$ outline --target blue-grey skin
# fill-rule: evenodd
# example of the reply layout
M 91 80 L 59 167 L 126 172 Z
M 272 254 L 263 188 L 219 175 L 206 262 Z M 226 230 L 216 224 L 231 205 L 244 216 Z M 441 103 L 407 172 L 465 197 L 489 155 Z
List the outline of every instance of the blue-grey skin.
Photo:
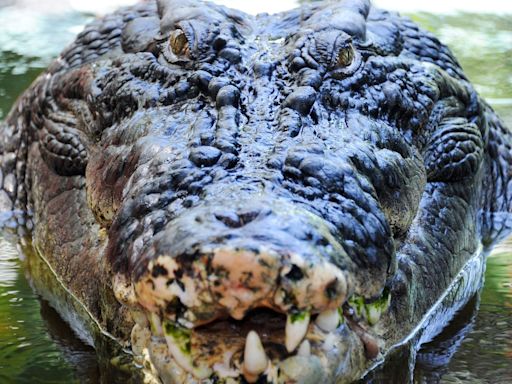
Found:
M 433 36 L 405 18 L 371 7 L 367 0 L 352 0 L 317 3 L 279 14 L 252 16 L 216 5 L 190 0 L 156 0 L 129 7 L 90 24 L 19 100 L 1 126 L 1 209 L 27 213 L 17 216 L 19 226 L 30 228 L 33 246 L 102 329 L 127 345 L 131 342 L 136 361 L 147 366 L 146 376 L 166 382 L 349 382 L 356 379 L 391 347 L 411 332 L 482 243 L 486 247 L 510 231 L 511 133 L 469 83 L 451 52 Z M 250 330 L 257 332 L 265 350 L 265 369 L 249 367 L 244 346 Z M 289 321 L 312 318 L 300 347 L 285 340 L 286 315 Z M 321 324 L 318 314 L 332 311 L 340 316 L 334 329 Z M 172 348 L 176 331 L 186 339 L 179 360 Z

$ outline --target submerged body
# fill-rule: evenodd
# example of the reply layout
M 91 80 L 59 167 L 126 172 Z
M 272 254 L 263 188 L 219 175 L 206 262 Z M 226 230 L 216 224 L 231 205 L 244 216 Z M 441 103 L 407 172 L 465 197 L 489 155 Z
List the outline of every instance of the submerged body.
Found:
M 281 14 L 252 16 L 199 1 L 148 1 L 91 24 L 21 98 L 3 124 L 0 150 L 3 180 L 0 204 L 4 210 L 25 212 L 18 224 L 32 228 L 33 245 L 71 295 L 83 306 L 82 316 L 90 316 L 99 328 L 133 350 L 135 361 L 146 367 L 146 377 L 165 382 L 257 382 L 349 382 L 357 379 L 392 347 L 411 333 L 483 242 L 486 246 L 509 231 L 510 133 L 471 86 L 447 48 L 407 19 L 372 8 L 366 1 L 346 1 L 315 4 Z

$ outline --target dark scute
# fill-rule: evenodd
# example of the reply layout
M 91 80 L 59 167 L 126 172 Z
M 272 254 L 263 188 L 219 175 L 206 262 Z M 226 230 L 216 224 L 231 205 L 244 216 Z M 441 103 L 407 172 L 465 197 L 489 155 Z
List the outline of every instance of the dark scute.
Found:
M 214 49 L 218 51 L 222 50 L 226 45 L 227 44 L 229 39 L 227 36 L 224 36 L 220 35 L 222 36 L 217 36 L 214 41 L 213 44 Z
M 45 127 L 41 131 L 42 139 L 39 146 L 42 157 L 50 168 L 59 175 L 64 176 L 69 176 L 84 175 L 88 160 L 88 156 L 87 151 L 80 138 L 78 131 L 61 123 L 55 122 L 50 119 L 45 120 Z
M 293 109 L 289 108 L 284 108 L 281 112 L 279 119 L 279 126 L 282 131 L 289 133 L 290 137 L 295 137 L 299 134 L 302 127 L 302 120 L 299 112 L 298 112 Z
M 239 102 L 240 96 L 240 91 L 235 86 L 231 85 L 227 85 L 220 89 L 217 95 L 216 99 L 217 109 L 222 107 L 227 106 L 237 107 Z
M 214 147 L 208 146 L 202 146 L 192 149 L 189 157 L 192 162 L 198 166 L 202 166 L 207 167 L 215 165 L 223 153 L 218 149 Z
M 286 99 L 284 103 L 284 107 L 288 107 L 304 115 L 308 115 L 316 99 L 316 92 L 314 88 L 309 86 L 305 86 L 303 87 L 299 87 L 292 92 Z
M 239 49 L 231 47 L 226 47 L 220 51 L 219 55 L 227 60 L 232 63 L 235 64 L 239 63 L 241 60 L 241 53 Z
M 446 118 L 440 125 L 431 138 L 424 157 L 429 181 L 458 181 L 471 176 L 475 175 L 483 159 L 484 153 L 484 145 L 479 128 L 463 118 Z
M 295 57 L 290 64 L 290 70 L 293 71 L 298 72 L 298 71 L 306 66 L 306 64 L 305 60 L 301 57 Z
M 385 55 L 398 55 L 401 51 L 403 47 L 403 39 L 400 33 L 399 27 L 394 23 L 388 20 L 384 21 L 369 22 L 367 25 L 367 40 L 381 53 Z
M 304 68 L 298 72 L 298 76 L 299 80 L 299 84 L 304 87 L 311 87 L 318 90 L 322 84 L 323 79 L 319 72 L 313 69 L 309 68 Z
M 208 87 L 213 77 L 210 73 L 202 70 L 198 70 L 192 75 L 191 80 L 192 83 L 199 87 L 199 88 L 202 92 L 206 92 L 208 91 Z
M 220 89 L 230 84 L 230 80 L 226 78 L 222 77 L 218 77 L 211 79 L 211 80 L 208 85 L 208 94 L 214 99 L 216 98 L 218 93 Z

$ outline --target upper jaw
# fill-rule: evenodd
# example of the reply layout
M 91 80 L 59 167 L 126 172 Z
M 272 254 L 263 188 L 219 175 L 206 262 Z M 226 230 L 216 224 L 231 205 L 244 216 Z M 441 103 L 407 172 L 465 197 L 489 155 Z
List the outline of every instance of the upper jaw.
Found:
M 333 238 L 322 223 L 312 223 L 310 217 L 305 213 L 292 212 L 277 214 L 275 210 L 252 209 L 256 214 L 242 225 L 233 225 L 234 220 L 226 221 L 217 209 L 213 215 L 209 209 L 194 208 L 169 224 L 166 230 L 154 236 L 152 245 L 145 254 L 141 255 L 139 264 L 135 266 L 134 286 L 139 303 L 148 310 L 161 313 L 190 328 L 206 324 L 220 318 L 229 317 L 239 320 L 243 319 L 248 311 L 258 308 L 269 308 L 279 313 L 317 313 L 340 307 L 351 293 L 353 284 L 352 275 L 348 267 L 350 260 L 339 243 Z M 347 264 L 337 263 L 340 259 Z M 240 215 L 247 216 L 244 210 Z
M 235 247 L 226 247 L 203 253 L 188 265 L 184 265 L 171 256 L 164 255 L 149 263 L 147 272 L 134 285 L 138 302 L 149 311 L 163 313 L 168 318 L 179 323 L 188 328 L 192 328 L 207 324 L 220 318 L 230 317 L 236 320 L 243 320 L 249 311 L 259 308 L 268 308 L 282 314 L 318 313 L 339 308 L 346 301 L 350 288 L 350 275 L 328 262 L 320 261 L 311 267 L 297 254 L 281 254 L 261 247 L 248 250 Z

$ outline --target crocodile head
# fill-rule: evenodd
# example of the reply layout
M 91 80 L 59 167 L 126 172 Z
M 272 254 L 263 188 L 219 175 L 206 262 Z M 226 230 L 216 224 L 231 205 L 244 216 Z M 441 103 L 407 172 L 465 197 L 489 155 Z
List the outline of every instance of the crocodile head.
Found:
M 348 381 L 357 379 L 383 352 L 410 332 L 482 240 L 497 235 L 489 214 L 499 167 L 490 165 L 503 144 L 488 139 L 501 129 L 498 119 L 476 94 L 447 48 L 407 19 L 372 8 L 366 0 L 351 0 L 310 5 L 281 14 L 251 16 L 213 4 L 186 0 L 158 0 L 120 11 L 87 27 L 41 80 L 45 113 L 41 124 L 39 148 L 43 161 L 60 177 L 80 176 L 95 224 L 107 230 L 105 255 L 116 296 L 136 322 L 131 335 L 133 351 L 151 364 L 165 382 L 194 382 L 198 380 L 293 382 Z

